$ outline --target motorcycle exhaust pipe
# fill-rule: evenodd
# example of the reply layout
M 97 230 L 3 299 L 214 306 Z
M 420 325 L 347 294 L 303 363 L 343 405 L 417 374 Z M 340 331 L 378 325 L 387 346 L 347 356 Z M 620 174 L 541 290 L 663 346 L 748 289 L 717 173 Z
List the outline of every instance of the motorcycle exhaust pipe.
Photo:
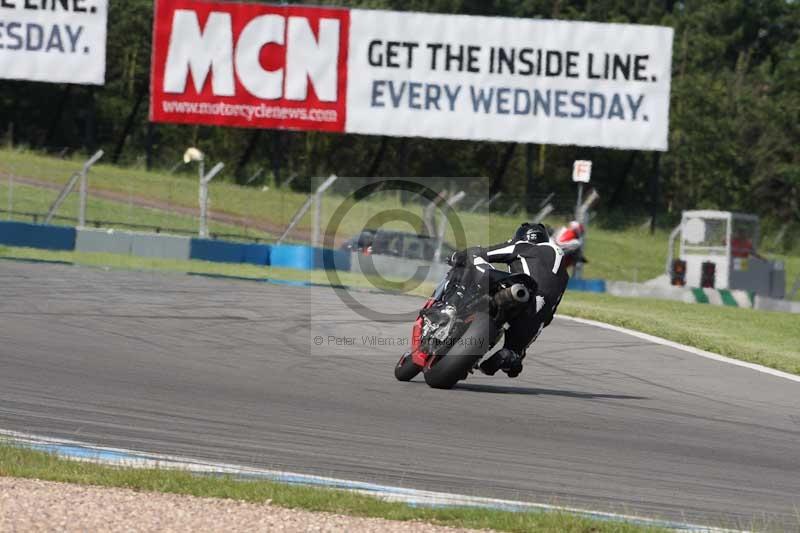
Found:
M 504 289 L 495 294 L 495 302 L 498 306 L 502 306 L 514 303 L 522 304 L 527 303 L 530 299 L 530 292 L 524 284 L 518 283 Z
M 527 303 L 530 299 L 530 293 L 528 289 L 525 285 L 520 283 L 512 285 L 510 289 L 512 293 L 512 297 L 519 303 Z

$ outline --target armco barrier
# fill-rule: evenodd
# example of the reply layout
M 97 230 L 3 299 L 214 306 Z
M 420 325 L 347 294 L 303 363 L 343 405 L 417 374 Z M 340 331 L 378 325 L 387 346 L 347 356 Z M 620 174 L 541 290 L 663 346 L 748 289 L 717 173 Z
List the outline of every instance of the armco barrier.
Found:
M 76 241 L 76 228 L 58 226 L 42 225 L 8 221 L 0 222 L 0 244 L 12 246 L 28 247 L 53 250 L 74 250 Z
M 77 233 L 75 250 L 81 252 L 104 253 L 109 253 L 127 255 L 131 254 L 133 236 L 129 233 L 110 230 L 90 229 L 78 229 Z
M 190 238 L 180 236 L 133 232 L 114 230 L 78 229 L 75 250 L 83 252 L 97 252 L 130 255 L 142 257 L 184 260 L 189 259 L 190 243 Z
M 241 263 L 245 261 L 245 244 L 223 241 L 204 239 L 192 238 L 190 248 L 190 259 L 215 262 L 236 263 Z
M 351 254 L 349 251 L 345 251 L 329 249 L 323 249 L 319 248 L 315 250 L 315 265 L 316 269 L 336 270 L 345 271 L 351 271 Z
M 570 278 L 568 285 L 568 290 L 590 292 L 602 293 L 606 292 L 606 284 L 605 280 L 597 279 L 582 279 Z
M 401 258 L 379 255 L 368 257 L 339 250 L 323 249 L 299 245 L 283 245 L 247 244 L 160 234 L 152 234 L 115 230 L 85 229 L 7 221 L 0 221 L 0 245 L 26 247 L 55 250 L 108 253 L 180 260 L 195 259 L 216 262 L 241 263 L 305 270 L 323 269 L 358 272 L 392 278 L 411 279 L 426 274 L 424 281 L 437 283 L 448 269 L 446 264 L 433 264 Z M 570 279 L 568 290 L 604 293 L 624 297 L 641 297 L 743 307 L 774 311 L 800 313 L 800 302 L 791 302 L 760 297 L 741 291 L 681 288 L 656 284 L 606 281 L 595 279 Z
M 189 237 L 170 235 L 138 233 L 132 233 L 131 254 L 135 256 L 144 257 L 184 260 L 189 259 L 191 239 Z
M 262 266 L 270 265 L 271 251 L 272 247 L 264 244 L 246 244 L 244 251 L 244 262 L 247 263 Z
M 350 253 L 345 251 L 316 248 L 299 245 L 279 245 L 271 247 L 270 264 L 275 267 L 308 270 L 323 269 L 349 271 L 351 267 Z
M 277 245 L 272 248 L 270 262 L 271 266 L 275 267 L 305 270 L 313 270 L 315 265 L 315 251 L 312 247 L 297 245 Z
M 189 258 L 204 261 L 212 261 L 218 263 L 248 263 L 253 265 L 266 266 L 270 264 L 273 247 L 267 244 L 246 244 L 242 243 L 207 239 L 192 239 L 191 249 L 189 253 Z

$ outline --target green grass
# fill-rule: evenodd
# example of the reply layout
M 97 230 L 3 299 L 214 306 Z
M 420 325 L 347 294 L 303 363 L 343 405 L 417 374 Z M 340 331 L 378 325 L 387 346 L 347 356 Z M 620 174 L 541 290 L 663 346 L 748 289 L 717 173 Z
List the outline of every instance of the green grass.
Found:
M 603 229 L 594 224 L 587 237 L 586 254 L 590 261 L 584 272 L 585 277 L 640 282 L 663 274 L 667 253 L 668 230 L 660 230 L 653 235 L 634 226 L 614 231 Z M 197 207 L 197 176 L 188 172 L 172 174 L 98 164 L 90 171 L 90 190 L 100 189 L 163 201 L 176 206 Z M 308 195 L 283 188 L 266 190 L 239 186 L 224 180 L 224 171 L 222 178 L 211 182 L 210 191 L 212 210 L 243 216 L 254 223 L 263 222 L 284 227 Z M 81 167 L 82 159 L 64 160 L 24 151 L 0 149 L 0 174 L 8 173 L 64 184 L 71 173 Z M 467 213 L 462 210 L 459 215 L 469 245 L 484 245 L 508 239 L 519 223 L 521 216 L 505 216 Z M 409 210 L 416 216 L 421 216 L 421 208 L 401 204 L 396 193 L 386 193 L 356 204 L 339 227 L 336 238 L 347 238 L 357 233 L 375 216 L 393 209 Z M 191 217 L 159 219 L 157 213 L 150 210 L 135 210 L 123 203 L 91 202 L 89 208 L 89 219 L 126 217 L 127 222 L 155 221 L 161 220 L 193 229 L 197 226 Z M 323 208 L 323 221 L 327 226 L 335 210 L 346 201 L 335 194 L 326 194 Z M 800 256 L 787 258 L 787 284 L 790 289 L 795 278 L 800 276 Z M 222 233 L 236 232 L 233 227 L 213 224 L 212 231 Z M 297 227 L 308 230 L 311 226 L 312 216 L 308 213 Z M 403 223 L 393 222 L 384 227 L 406 230 L 414 229 Z M 547 221 L 554 226 L 564 224 L 565 220 L 554 218 Z M 457 242 L 449 229 L 447 239 L 453 243 Z M 5 198 L 0 196 L 0 207 L 5 208 Z M 251 235 L 257 232 L 239 229 Z
M 404 521 L 419 520 L 449 526 L 514 532 L 629 533 L 666 531 L 623 523 L 591 520 L 557 512 L 535 513 L 517 513 L 465 508 L 431 509 L 411 507 L 405 504 L 385 502 L 372 497 L 343 491 L 287 485 L 264 481 L 238 481 L 228 477 L 222 478 L 198 476 L 182 471 L 120 468 L 67 460 L 50 454 L 0 443 L 0 476 L 36 479 L 108 487 L 120 487 L 145 492 L 157 492 L 230 499 L 255 503 L 269 503 L 283 507 Z
M 652 236 L 647 229 L 629 228 L 623 231 L 610 231 L 590 228 L 586 240 L 585 254 L 589 261 L 584 267 L 584 277 L 599 279 L 642 282 L 664 274 L 667 257 L 667 248 L 668 232 L 660 229 Z
M 643 332 L 684 344 L 741 360 L 759 364 L 791 373 L 800 374 L 800 315 L 796 314 L 758 311 L 750 309 L 735 308 L 650 299 L 622 298 L 604 294 L 581 293 L 568 291 L 559 308 L 559 314 L 595 320 Z

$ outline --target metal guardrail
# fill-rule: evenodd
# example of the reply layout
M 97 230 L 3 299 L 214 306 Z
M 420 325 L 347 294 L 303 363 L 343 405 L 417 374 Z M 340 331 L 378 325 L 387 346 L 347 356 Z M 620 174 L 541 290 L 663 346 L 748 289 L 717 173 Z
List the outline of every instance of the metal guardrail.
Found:
M 194 229 L 186 229 L 163 226 L 150 225 L 119 221 L 107 220 L 97 220 L 87 219 L 84 227 L 105 228 L 118 227 L 139 230 L 151 231 L 157 234 L 164 233 L 181 235 L 196 236 L 198 232 Z M 208 238 L 215 239 L 231 239 L 256 243 L 274 243 L 277 239 L 267 239 L 259 237 L 240 234 L 211 232 Z M 6 209 L 0 209 L 0 213 L 10 216 L 17 216 L 30 218 L 34 224 L 44 223 L 47 218 L 47 213 L 20 211 L 10 211 Z M 51 219 L 77 224 L 79 219 L 72 217 L 59 215 L 53 215 Z

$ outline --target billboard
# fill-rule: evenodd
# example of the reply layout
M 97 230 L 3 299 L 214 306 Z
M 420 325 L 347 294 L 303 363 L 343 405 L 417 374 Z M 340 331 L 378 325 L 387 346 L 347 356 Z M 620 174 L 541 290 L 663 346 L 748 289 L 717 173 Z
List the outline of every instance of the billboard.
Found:
M 673 30 L 666 27 L 367 10 L 265 5 L 197 0 L 157 0 L 152 64 L 151 119 L 160 122 L 225 125 L 241 127 L 302 129 L 378 135 L 579 145 L 629 149 L 667 150 Z
M 105 80 L 107 0 L 36 1 L 28 0 L 0 0 L 0 78 L 47 82 L 103 85 Z

